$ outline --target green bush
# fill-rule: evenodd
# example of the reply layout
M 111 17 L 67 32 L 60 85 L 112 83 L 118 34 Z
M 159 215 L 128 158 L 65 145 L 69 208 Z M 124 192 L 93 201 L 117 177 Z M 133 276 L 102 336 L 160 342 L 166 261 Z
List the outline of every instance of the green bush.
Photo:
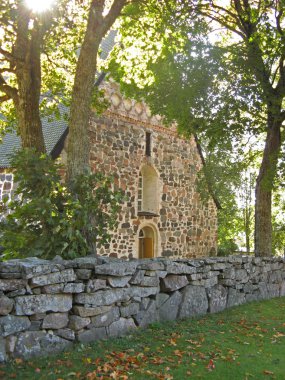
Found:
M 238 250 L 239 248 L 237 244 L 231 239 L 227 240 L 224 240 L 223 243 L 218 246 L 217 256 L 228 256 L 234 254 L 234 252 Z
M 59 174 L 60 165 L 56 163 L 46 155 L 41 155 L 33 150 L 21 150 L 14 155 L 11 163 L 15 170 L 15 179 L 17 186 L 12 202 L 8 204 L 11 213 L 0 223 L 0 243 L 4 248 L 4 258 L 39 256 L 43 258 L 51 258 L 58 254 L 67 259 L 96 252 L 96 247 L 108 242 L 110 238 L 109 231 L 116 226 L 117 215 L 123 198 L 122 192 L 115 190 L 111 178 L 106 178 L 100 173 L 81 175 L 76 178 L 69 188 L 64 185 Z

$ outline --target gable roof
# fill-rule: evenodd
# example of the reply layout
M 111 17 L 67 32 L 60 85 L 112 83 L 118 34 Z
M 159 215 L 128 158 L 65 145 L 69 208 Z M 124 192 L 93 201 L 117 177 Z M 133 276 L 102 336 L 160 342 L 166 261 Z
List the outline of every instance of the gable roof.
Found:
M 47 153 L 51 155 L 55 158 L 54 151 L 58 143 L 67 132 L 68 124 L 63 116 L 61 120 L 55 119 L 51 121 L 48 117 L 42 118 L 42 127 L 46 149 Z M 10 156 L 17 150 L 21 147 L 21 140 L 19 135 L 15 132 L 11 132 L 6 134 L 3 138 L 2 143 L 0 143 L 0 168 L 10 168 Z M 61 105 L 59 107 L 61 114 L 67 109 Z
M 58 157 L 63 147 L 64 140 L 68 132 L 68 122 L 63 116 L 63 114 L 68 112 L 68 108 L 62 105 L 59 105 L 59 110 L 63 118 L 51 120 L 47 117 L 42 118 L 42 128 L 45 142 L 46 152 L 54 158 Z M 0 168 L 10 168 L 10 158 L 14 151 L 18 150 L 21 146 L 21 140 L 19 135 L 14 131 L 5 135 L 0 143 Z M 106 59 L 114 46 L 117 31 L 112 29 L 102 42 L 100 49 L 101 50 L 100 57 L 103 61 Z M 99 85 L 104 78 L 104 73 L 96 74 L 96 80 L 95 85 Z

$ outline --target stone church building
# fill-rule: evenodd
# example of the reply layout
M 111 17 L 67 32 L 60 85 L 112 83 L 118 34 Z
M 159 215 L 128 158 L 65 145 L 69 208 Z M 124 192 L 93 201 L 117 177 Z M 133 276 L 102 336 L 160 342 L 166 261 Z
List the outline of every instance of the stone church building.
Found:
M 177 256 L 208 256 L 216 253 L 217 217 L 217 211 L 215 203 L 211 198 L 208 202 L 203 203 L 196 188 L 197 175 L 202 167 L 202 161 L 194 139 L 186 140 L 178 137 L 175 130 L 163 127 L 161 116 L 152 116 L 148 107 L 144 104 L 128 99 L 123 99 L 119 92 L 117 84 L 111 82 L 103 84 L 107 96 L 111 104 L 107 112 L 102 116 L 93 116 L 90 123 L 90 137 L 91 149 L 90 158 L 92 170 L 107 173 L 114 173 L 118 186 L 126 192 L 127 201 L 123 204 L 122 211 L 119 217 L 119 225 L 108 246 L 101 249 L 100 253 L 130 257 Z
M 144 258 L 164 256 L 197 257 L 215 255 L 217 240 L 217 208 L 213 198 L 203 203 L 196 187 L 197 176 L 203 165 L 194 137 L 188 140 L 179 137 L 174 128 L 165 128 L 159 115 L 152 115 L 147 105 L 122 97 L 116 83 L 102 80 L 99 85 L 104 89 L 106 97 L 110 103 L 108 110 L 99 117 L 94 112 L 90 121 L 90 161 L 92 170 L 115 176 L 115 181 L 126 194 L 126 200 L 118 217 L 118 228 L 113 232 L 110 243 L 98 250 L 98 254 L 132 258 Z M 43 130 L 48 154 L 65 162 L 68 139 L 67 122 L 50 121 L 43 119 Z M 18 136 L 12 133 L 5 136 L 0 147 L 0 201 L 5 194 L 11 196 L 13 189 L 13 173 L 9 164 L 9 155 L 20 143 Z

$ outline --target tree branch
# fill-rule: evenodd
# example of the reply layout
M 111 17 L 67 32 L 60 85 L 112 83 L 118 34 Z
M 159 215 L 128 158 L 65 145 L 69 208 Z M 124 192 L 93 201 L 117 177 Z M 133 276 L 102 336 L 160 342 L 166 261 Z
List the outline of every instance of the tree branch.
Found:
M 122 9 L 126 4 L 128 0 L 114 0 L 110 10 L 103 20 L 104 20 L 103 35 L 105 35 L 107 31 L 108 31 L 115 21 L 116 19 L 120 14 Z
M 1 74 L 0 75 L 0 90 L 7 95 L 4 96 L 7 96 L 14 101 L 15 105 L 18 105 L 18 101 L 19 101 L 18 97 L 18 93 L 17 89 L 7 84 L 5 80 Z
M 5 96 L 0 96 L 0 104 L 5 102 L 11 99 L 8 95 L 3 95 Z
M 285 58 L 282 54 L 282 56 L 280 59 L 278 67 L 279 73 L 279 79 L 276 88 L 276 90 L 281 97 L 285 97 L 285 69 L 284 62 Z
M 15 57 L 9 52 L 5 50 L 0 46 L 0 54 L 2 54 L 9 62 L 13 62 L 15 61 Z
M 221 15 L 217 13 L 218 15 L 219 16 L 215 16 L 214 14 L 207 13 L 207 11 L 199 10 L 199 14 L 209 19 L 218 23 L 222 26 L 230 30 L 241 37 L 243 40 L 245 37 L 245 35 L 240 31 L 235 28 L 231 25 L 230 25 L 228 20 L 224 17 L 221 19 L 222 16 Z
M 278 11 L 278 15 L 275 11 L 276 25 L 277 29 L 279 33 L 283 38 L 284 36 L 284 32 L 281 25 L 281 21 L 283 14 L 284 10 L 282 7 L 279 12 Z M 276 7 L 277 8 L 277 5 L 276 3 Z M 278 10 L 276 9 L 276 11 Z
M 15 70 L 10 68 L 4 67 L 2 68 L 0 68 L 0 74 L 8 72 L 6 73 L 15 73 Z

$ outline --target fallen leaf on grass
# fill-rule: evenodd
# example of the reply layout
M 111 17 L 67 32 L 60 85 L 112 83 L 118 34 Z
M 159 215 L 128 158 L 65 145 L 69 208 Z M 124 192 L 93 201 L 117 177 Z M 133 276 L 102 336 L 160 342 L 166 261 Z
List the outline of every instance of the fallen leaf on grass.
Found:
M 265 370 L 262 372 L 266 375 L 274 375 L 274 372 L 266 370 Z
M 152 359 L 152 364 L 163 364 L 164 362 L 164 360 L 160 357 L 156 357 Z
M 214 369 L 215 369 L 215 365 L 212 359 L 210 359 L 208 364 L 207 367 L 208 370 L 211 371 Z
M 97 377 L 97 371 L 95 371 L 87 373 L 86 378 L 88 380 L 95 380 Z
M 183 356 L 184 352 L 179 350 L 175 350 L 174 353 L 174 355 L 180 357 L 181 358 Z
M 176 341 L 176 340 L 172 338 L 168 340 L 168 343 L 173 346 L 177 346 Z
M 168 374 L 159 373 L 155 373 L 153 372 L 152 374 L 156 379 L 161 380 L 172 380 L 174 379 L 172 375 Z
M 71 360 L 60 360 L 60 359 L 56 361 L 56 365 L 58 366 L 71 367 L 73 366 L 73 364 Z
M 115 371 L 113 371 L 110 375 L 111 378 L 115 380 L 119 379 L 120 377 L 120 376 L 119 372 Z
M 165 374 L 163 378 L 161 379 L 164 380 L 173 380 L 174 379 L 172 375 L 168 374 Z
M 272 336 L 275 338 L 284 337 L 285 335 L 285 334 L 278 332 L 276 332 L 278 333 Z

